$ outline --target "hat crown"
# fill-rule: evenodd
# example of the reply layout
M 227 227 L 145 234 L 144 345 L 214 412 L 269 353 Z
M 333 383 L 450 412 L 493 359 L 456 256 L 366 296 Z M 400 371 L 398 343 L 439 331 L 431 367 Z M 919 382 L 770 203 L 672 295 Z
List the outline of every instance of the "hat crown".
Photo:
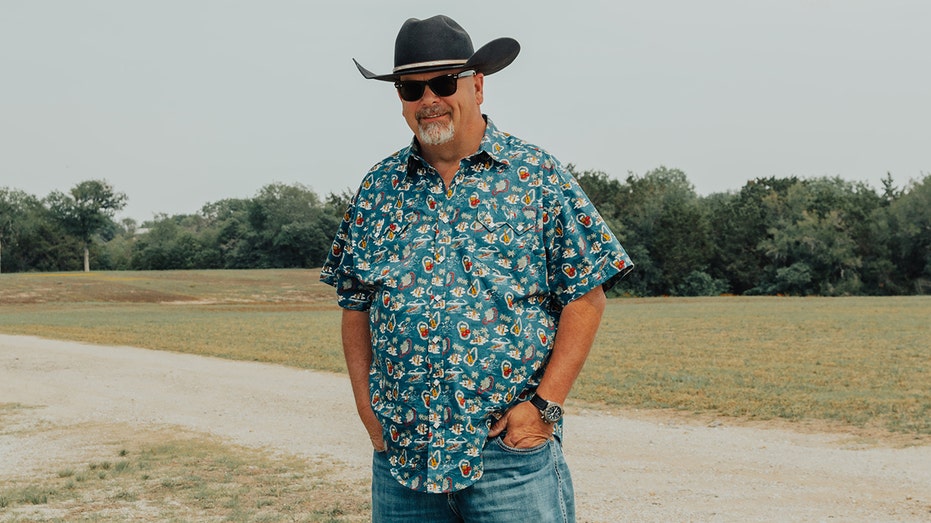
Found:
M 470 36 L 457 22 L 445 15 L 438 15 L 422 20 L 411 18 L 404 23 L 398 33 L 395 44 L 394 72 L 401 73 L 408 69 L 448 65 L 452 67 L 465 64 L 474 53 L 474 49 Z
M 465 70 L 472 70 L 487 76 L 499 71 L 514 61 L 520 50 L 520 45 L 515 39 L 506 37 L 494 39 L 475 51 L 470 36 L 457 22 L 444 15 L 438 15 L 424 20 L 410 18 L 402 26 L 397 36 L 395 46 L 395 66 L 391 74 L 377 74 L 367 69 L 353 59 L 357 68 L 364 78 L 385 81 L 397 81 L 404 75 L 441 71 L 454 69 Z

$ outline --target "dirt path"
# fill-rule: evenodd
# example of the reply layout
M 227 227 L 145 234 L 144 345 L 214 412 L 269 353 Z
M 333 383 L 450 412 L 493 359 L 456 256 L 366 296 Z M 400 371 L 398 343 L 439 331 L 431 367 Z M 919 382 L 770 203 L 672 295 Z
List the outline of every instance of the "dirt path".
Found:
M 852 437 L 838 434 L 807 434 L 784 430 L 677 422 L 636 412 L 613 415 L 576 408 L 567 417 L 565 450 L 576 482 L 580 522 L 641 521 L 931 521 L 931 446 L 895 448 L 858 445 Z M 96 346 L 26 337 L 0 335 L 0 403 L 17 403 L 29 407 L 27 423 L 44 428 L 28 438 L 17 437 L 12 427 L 0 427 L 0 476 L 21 476 L 38 467 L 49 469 L 59 460 L 92 450 L 96 438 L 86 430 L 103 424 L 145 427 L 179 426 L 220 436 L 234 443 L 275 449 L 299 455 L 326 456 L 345 464 L 345 474 L 366 478 L 370 461 L 369 445 L 355 417 L 348 382 L 343 376 L 255 363 L 231 361 L 125 347 Z

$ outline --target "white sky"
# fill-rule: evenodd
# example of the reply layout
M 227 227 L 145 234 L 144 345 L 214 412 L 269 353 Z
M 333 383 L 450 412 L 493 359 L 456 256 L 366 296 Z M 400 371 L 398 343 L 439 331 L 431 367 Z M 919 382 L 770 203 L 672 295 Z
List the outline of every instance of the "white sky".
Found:
M 233 197 L 251 197 L 270 182 L 303 183 L 321 195 L 355 188 L 369 166 L 408 143 L 411 135 L 400 115 L 400 105 L 390 83 L 363 80 L 350 58 L 379 73 L 391 71 L 396 32 L 406 18 L 448 14 L 466 28 L 477 48 L 496 36 L 513 36 L 523 45 L 515 64 L 486 79 L 485 110 L 500 128 L 546 148 L 563 162 L 621 177 L 662 166 L 683 169 L 700 194 L 737 189 L 757 176 L 839 176 L 877 186 L 888 170 L 900 184 L 931 172 L 931 3 L 924 0 L 633 1 L 557 0 L 384 1 L 22 0 L 0 0 L 0 185 L 42 197 L 89 179 L 105 179 L 130 198 L 123 216 L 145 221 L 157 213 L 194 213 L 205 203 Z

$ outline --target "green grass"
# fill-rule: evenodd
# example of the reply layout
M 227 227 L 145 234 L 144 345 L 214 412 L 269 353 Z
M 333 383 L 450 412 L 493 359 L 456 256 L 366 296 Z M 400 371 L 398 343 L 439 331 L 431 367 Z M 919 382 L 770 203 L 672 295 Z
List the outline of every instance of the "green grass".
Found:
M 611 299 L 590 357 L 572 393 L 577 401 L 635 408 L 656 408 L 750 419 L 821 420 L 845 426 L 875 428 L 906 434 L 931 435 L 931 297 L 838 298 L 720 297 L 669 299 Z M 341 372 L 345 369 L 340 347 L 339 316 L 331 289 L 317 282 L 317 271 L 293 270 L 257 271 L 178 271 L 0 275 L 0 332 L 109 344 L 120 344 Z

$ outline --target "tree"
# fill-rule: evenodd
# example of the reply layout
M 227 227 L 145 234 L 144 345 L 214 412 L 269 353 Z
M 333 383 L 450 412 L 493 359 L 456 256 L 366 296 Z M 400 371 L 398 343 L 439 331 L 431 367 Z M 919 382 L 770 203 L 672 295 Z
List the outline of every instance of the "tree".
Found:
M 13 217 L 16 215 L 17 193 L 9 191 L 7 188 L 0 188 L 0 273 L 2 273 L 2 250 L 4 241 L 9 241 L 13 235 Z
M 837 295 L 862 293 L 861 271 L 865 249 L 857 240 L 866 237 L 869 230 L 865 222 L 882 200 L 875 192 L 861 184 L 855 184 L 836 178 L 815 178 L 794 183 L 780 198 L 767 198 L 762 201 L 770 215 L 768 236 L 760 242 L 759 249 L 770 262 L 765 272 L 770 276 L 758 290 L 768 293 Z
M 147 231 L 134 242 L 131 266 L 137 270 L 183 270 L 213 268 L 220 268 L 216 265 L 212 266 L 199 262 L 204 253 L 210 251 L 209 247 L 202 244 L 196 223 L 203 219 L 192 215 L 178 215 L 172 216 L 160 215 L 152 222 L 147 224 Z
M 931 175 L 926 175 L 921 181 L 911 183 L 907 191 L 891 203 L 889 211 L 890 222 L 893 230 L 891 244 L 892 258 L 907 290 L 920 294 L 931 292 Z
M 4 242 L 12 243 L 16 232 L 15 217 L 21 215 L 22 203 L 29 196 L 20 191 L 12 191 L 6 188 L 0 188 L 0 272 L 2 272 L 2 251 Z
M 313 191 L 299 184 L 287 185 L 277 183 L 263 187 L 254 199 L 227 199 L 204 205 L 198 215 L 160 216 L 144 225 L 147 230 L 134 241 L 131 267 L 137 269 L 252 268 L 304 268 L 322 265 L 329 251 L 333 237 L 351 198 L 350 194 L 330 195 L 323 204 Z
M 246 208 L 246 222 L 249 226 L 248 233 L 239 244 L 235 255 L 235 263 L 245 266 L 264 268 L 272 267 L 295 268 L 318 266 L 322 264 L 330 247 L 335 229 L 331 231 L 323 217 L 325 207 L 313 191 L 300 184 L 288 185 L 277 183 L 264 186 L 257 196 L 249 202 Z M 339 211 L 339 217 L 344 209 Z
M 764 202 L 782 200 L 790 187 L 799 181 L 796 177 L 788 178 L 758 178 L 748 182 L 735 194 L 717 194 L 703 200 L 710 223 L 715 224 L 711 230 L 712 248 L 710 259 L 710 273 L 712 277 L 727 280 L 731 292 L 738 294 L 752 292 L 760 287 L 769 261 L 758 249 L 759 244 L 766 239 L 773 220 L 772 205 L 764 205 Z
M 18 190 L 0 189 L 0 240 L 4 249 L 2 263 L 4 272 L 59 270 L 68 263 L 61 256 L 64 249 L 70 249 L 76 246 L 74 241 L 64 230 L 38 198 Z
M 636 280 L 632 281 L 636 293 L 651 295 L 675 294 L 694 271 L 702 272 L 707 269 L 711 251 L 711 228 L 706 214 L 701 207 L 701 202 L 683 171 L 660 167 L 640 176 L 630 174 L 625 181 L 618 208 L 622 210 L 622 214 L 628 251 L 637 266 Z
M 135 220 L 131 218 L 125 218 L 113 224 L 114 229 L 113 233 L 107 232 L 102 235 L 109 238 L 100 248 L 96 256 L 98 266 L 103 270 L 127 270 L 131 269 L 132 250 L 135 243 L 138 226 Z
M 127 199 L 125 194 L 116 192 L 107 182 L 99 180 L 91 180 L 79 183 L 66 194 L 56 191 L 50 194 L 47 199 L 50 209 L 55 217 L 62 223 L 66 230 L 78 237 L 83 245 L 84 272 L 90 272 L 89 255 L 89 248 L 94 236 L 112 225 L 112 219 L 115 213 L 123 208 Z

